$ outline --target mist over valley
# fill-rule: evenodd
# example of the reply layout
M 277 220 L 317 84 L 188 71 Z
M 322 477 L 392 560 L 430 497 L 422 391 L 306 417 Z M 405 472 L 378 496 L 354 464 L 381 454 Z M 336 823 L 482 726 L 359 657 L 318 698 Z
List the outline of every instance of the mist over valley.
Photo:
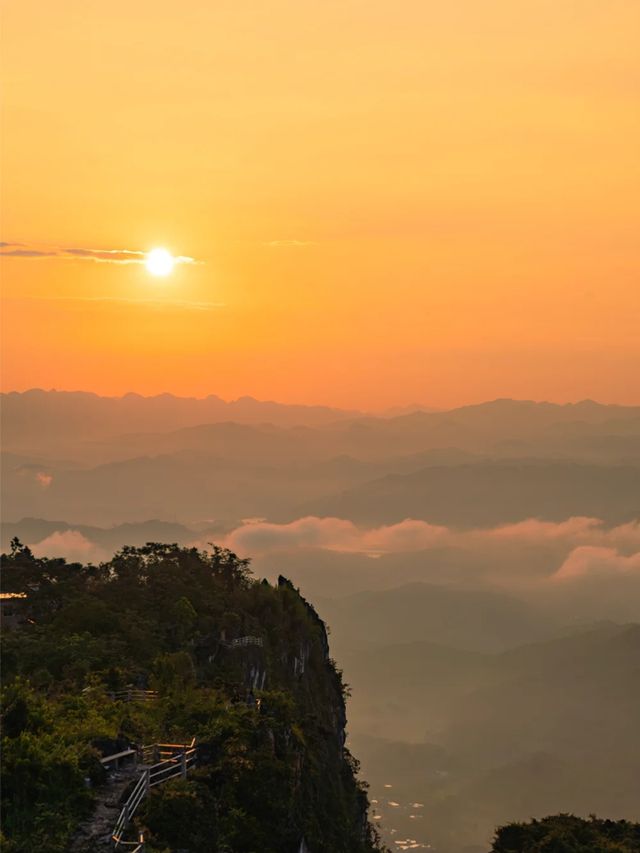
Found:
M 313 602 L 330 628 L 331 651 L 351 688 L 347 733 L 372 789 L 375 822 L 395 850 L 430 844 L 443 853 L 486 850 L 495 825 L 557 811 L 637 818 L 640 751 L 640 408 L 585 403 L 564 406 L 504 400 L 447 411 L 375 415 L 244 401 L 233 404 L 172 398 L 109 398 L 53 392 L 29 392 L 4 397 L 3 550 L 16 535 L 38 555 L 101 562 L 122 546 L 164 540 L 201 548 L 214 541 L 252 559 L 253 572 L 272 581 L 284 573 Z

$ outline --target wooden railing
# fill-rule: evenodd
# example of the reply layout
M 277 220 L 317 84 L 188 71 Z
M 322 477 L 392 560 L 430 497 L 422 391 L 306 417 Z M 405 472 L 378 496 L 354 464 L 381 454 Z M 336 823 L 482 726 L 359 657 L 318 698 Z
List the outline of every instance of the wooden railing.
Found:
M 194 738 L 190 744 L 155 744 L 142 747 L 140 751 L 143 761 L 152 759 L 155 763 L 143 768 L 142 772 L 119 815 L 112 833 L 112 839 L 116 848 L 134 846 L 133 853 L 141 853 L 144 849 L 144 839 L 134 842 L 123 841 L 123 835 L 143 799 L 148 795 L 151 788 L 178 777 L 186 778 L 189 771 L 195 767 L 197 755 Z
M 120 762 L 127 759 L 135 760 L 138 754 L 136 749 L 128 748 L 121 751 L 104 757 L 100 759 L 100 762 L 108 771 L 112 766 L 118 769 Z
M 148 690 L 137 688 L 129 687 L 122 690 L 111 692 L 108 695 L 115 701 L 120 701 L 131 702 L 135 701 L 144 702 L 153 701 L 158 698 L 158 692 L 154 690 Z
M 141 831 L 138 835 L 138 841 L 120 841 L 116 846 L 125 848 L 125 847 L 129 849 L 129 853 L 144 853 L 145 848 L 144 839 L 144 835 Z
M 225 642 L 226 647 L 235 648 L 245 646 L 253 645 L 261 647 L 265 644 L 262 637 L 254 636 L 244 636 Z
M 139 758 L 144 765 L 154 765 L 169 759 L 173 759 L 177 754 L 194 749 L 195 743 L 195 739 L 190 743 L 158 743 L 140 747 L 139 750 Z

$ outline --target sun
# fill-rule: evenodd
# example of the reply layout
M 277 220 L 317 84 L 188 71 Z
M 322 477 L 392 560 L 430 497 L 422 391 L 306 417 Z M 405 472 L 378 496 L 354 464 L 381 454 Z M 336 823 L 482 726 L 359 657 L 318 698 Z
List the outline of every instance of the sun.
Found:
M 163 277 L 169 275 L 173 270 L 176 261 L 169 251 L 163 248 L 154 248 L 146 254 L 145 265 L 148 272 L 155 276 Z

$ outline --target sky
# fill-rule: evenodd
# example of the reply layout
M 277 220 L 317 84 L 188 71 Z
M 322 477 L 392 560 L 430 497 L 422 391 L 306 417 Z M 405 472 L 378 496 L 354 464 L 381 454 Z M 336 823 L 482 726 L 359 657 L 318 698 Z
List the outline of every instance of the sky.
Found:
M 444 407 L 503 396 L 560 401 L 640 402 L 639 165 L 640 4 L 635 0 L 270 0 L 111 0 L 110 4 L 71 0 L 6 0 L 2 40 L 4 86 L 2 174 L 2 378 L 5 391 L 38 387 L 120 393 L 242 396 L 375 409 L 409 402 Z M 158 245 L 185 259 L 167 278 L 153 278 L 139 260 Z

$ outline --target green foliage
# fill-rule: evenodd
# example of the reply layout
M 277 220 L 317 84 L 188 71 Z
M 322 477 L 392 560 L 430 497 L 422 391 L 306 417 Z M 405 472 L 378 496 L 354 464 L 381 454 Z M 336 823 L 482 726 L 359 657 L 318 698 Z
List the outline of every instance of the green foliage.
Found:
M 117 743 L 188 742 L 195 736 L 199 745 L 198 769 L 187 778 L 154 788 L 135 818 L 144 829 L 150 851 L 188 849 L 193 853 L 275 853 L 297 848 L 303 835 L 312 849 L 343 853 L 370 853 L 378 848 L 374 834 L 366 822 L 367 796 L 354 777 L 356 766 L 342 746 L 346 687 L 327 653 L 326 634 L 319 618 L 287 581 L 275 587 L 251 580 L 248 562 L 215 545 L 209 552 L 154 543 L 138 548 L 123 548 L 108 562 L 95 567 L 37 558 L 17 541 L 2 559 L 5 588 L 26 593 L 24 624 L 3 636 L 4 695 L 3 700 L 3 848 L 10 853 L 62 853 L 79 821 L 92 810 L 95 787 L 104 781 L 98 746 Z M 158 690 L 156 702 L 118 702 L 112 693 L 131 684 Z M 227 640 L 248 635 L 261 637 L 263 645 L 231 648 L 220 641 L 223 631 Z M 249 689 L 268 675 L 265 691 Z
M 594 816 L 587 820 L 569 814 L 561 814 L 525 823 L 514 823 L 498 828 L 492 847 L 492 853 L 637 853 L 640 849 L 640 824 L 622 820 L 616 821 L 599 819 Z
M 145 803 L 145 822 L 152 837 L 163 838 L 163 845 L 170 849 L 179 849 L 185 842 L 185 827 L 189 827 L 189 849 L 195 851 L 205 850 L 209 851 L 217 849 L 218 838 L 217 803 L 212 791 L 190 779 L 175 781 L 160 787 L 156 794 Z
M 2 769 L 3 829 L 8 841 L 10 850 L 45 851 L 62 849 L 69 832 L 90 806 L 91 798 L 84 779 L 100 780 L 102 772 L 97 753 L 91 746 L 92 741 L 100 737 L 112 737 L 116 730 L 115 721 L 101 710 L 102 699 L 96 696 L 91 699 L 75 696 L 60 697 L 56 700 L 48 699 L 34 691 L 24 680 L 17 679 L 6 688 L 3 695 L 3 751 Z
M 176 641 L 179 645 L 185 643 L 192 634 L 198 622 L 198 615 L 191 602 L 186 596 L 182 596 L 176 602 L 172 609 L 172 619 L 174 627 Z
M 195 684 L 195 670 L 192 657 L 186 652 L 175 652 L 159 656 L 154 662 L 151 683 L 152 687 L 158 689 L 161 694 L 168 694 L 186 691 Z

